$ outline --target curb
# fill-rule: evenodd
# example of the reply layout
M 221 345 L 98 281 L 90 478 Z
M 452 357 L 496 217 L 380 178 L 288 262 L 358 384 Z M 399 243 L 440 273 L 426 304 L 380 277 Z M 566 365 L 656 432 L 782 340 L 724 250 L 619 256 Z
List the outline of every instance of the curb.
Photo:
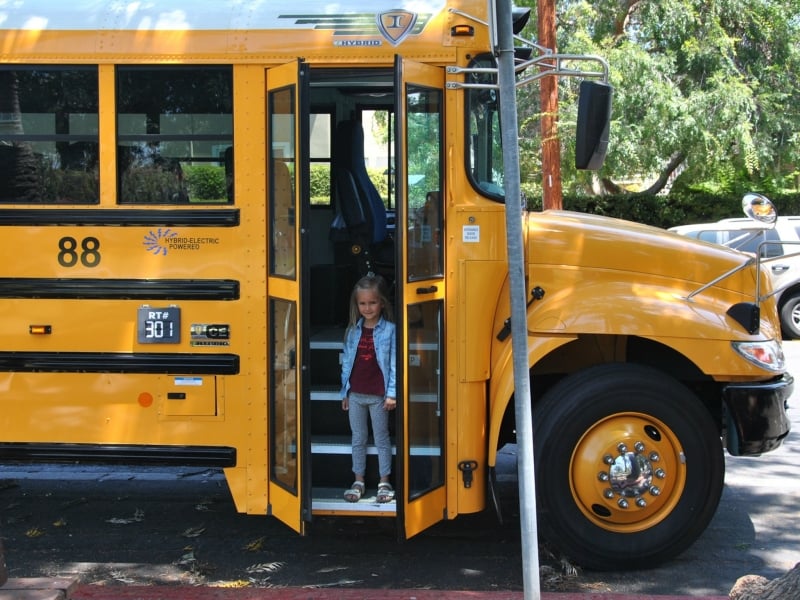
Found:
M 5 584 L 0 587 L 0 600 L 68 600 L 72 591 L 77 588 L 77 581 L 65 578 L 9 578 Z
M 138 589 L 131 587 L 125 589 L 123 594 L 112 588 L 87 590 L 88 586 L 78 587 L 77 591 L 68 600 L 339 600 L 524 600 L 524 592 L 498 591 L 409 590 L 360 590 L 336 588 L 319 589 L 309 588 L 252 588 L 246 589 L 153 587 Z M 561 593 L 543 592 L 540 596 L 542 600 L 729 600 L 728 596 L 697 597 L 654 595 L 629 595 L 594 593 Z
M 480 591 L 419 589 L 401 590 L 332 588 L 228 588 L 181 586 L 117 586 L 79 585 L 77 580 L 62 578 L 11 578 L 0 590 L 0 600 L 478 600 L 524 600 L 524 591 Z M 688 596 L 644 594 L 640 595 L 609 593 L 576 593 L 542 592 L 541 600 L 729 600 L 729 596 Z

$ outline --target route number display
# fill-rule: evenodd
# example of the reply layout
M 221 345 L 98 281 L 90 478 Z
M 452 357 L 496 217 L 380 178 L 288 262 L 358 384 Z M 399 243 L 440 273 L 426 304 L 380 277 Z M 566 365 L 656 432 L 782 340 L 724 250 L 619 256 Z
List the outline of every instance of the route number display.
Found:
M 137 339 L 140 344 L 175 344 L 180 343 L 180 308 L 172 306 L 167 308 L 139 307 L 137 315 Z

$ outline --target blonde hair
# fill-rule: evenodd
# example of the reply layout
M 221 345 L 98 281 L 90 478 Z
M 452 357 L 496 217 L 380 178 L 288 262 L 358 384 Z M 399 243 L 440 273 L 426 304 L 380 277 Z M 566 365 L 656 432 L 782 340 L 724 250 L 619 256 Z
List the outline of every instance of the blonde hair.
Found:
M 358 291 L 372 291 L 376 292 L 383 306 L 381 316 L 387 321 L 393 321 L 393 314 L 391 302 L 389 298 L 388 286 L 385 280 L 382 276 L 370 273 L 357 281 L 351 293 L 348 328 L 354 327 L 357 323 L 361 315 L 358 308 L 357 295 Z

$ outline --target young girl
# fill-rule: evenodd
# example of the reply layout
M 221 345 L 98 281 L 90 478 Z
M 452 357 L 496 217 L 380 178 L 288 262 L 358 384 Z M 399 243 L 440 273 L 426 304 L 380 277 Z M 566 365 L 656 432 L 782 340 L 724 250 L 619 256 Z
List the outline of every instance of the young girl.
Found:
M 355 480 L 343 497 L 350 502 L 357 502 L 365 493 L 366 448 L 368 435 L 368 417 L 371 421 L 375 444 L 377 448 L 380 480 L 377 493 L 377 501 L 382 504 L 394 500 L 394 491 L 390 482 L 392 452 L 389 431 L 389 412 L 396 408 L 396 367 L 395 330 L 385 281 L 380 276 L 369 274 L 358 281 L 352 291 L 350 305 L 350 321 L 345 335 L 341 379 L 342 409 L 348 411 L 352 434 L 352 458 Z

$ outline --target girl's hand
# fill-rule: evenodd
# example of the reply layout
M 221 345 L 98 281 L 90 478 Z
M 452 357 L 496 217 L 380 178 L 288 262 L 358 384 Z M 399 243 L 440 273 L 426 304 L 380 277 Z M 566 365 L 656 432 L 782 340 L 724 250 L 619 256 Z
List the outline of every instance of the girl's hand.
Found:
M 342 401 L 342 410 L 344 411 L 348 411 L 349 409 L 349 400 L 348 398 L 344 398 Z
M 389 410 L 394 410 L 396 407 L 396 398 L 386 397 L 383 406 L 384 410 L 391 411 Z

